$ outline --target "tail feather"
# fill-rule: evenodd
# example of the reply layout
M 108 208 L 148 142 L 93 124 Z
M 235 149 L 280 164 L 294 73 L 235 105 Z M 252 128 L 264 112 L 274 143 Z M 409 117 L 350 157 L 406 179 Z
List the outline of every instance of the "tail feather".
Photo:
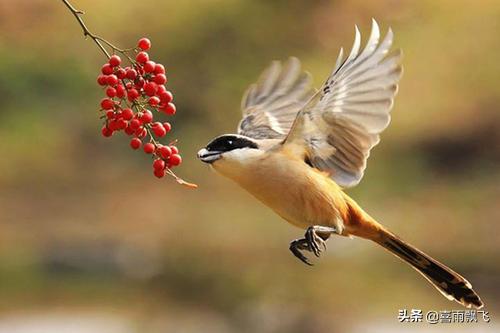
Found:
M 420 273 L 437 289 L 446 297 L 451 300 L 454 300 L 469 308 L 472 306 L 478 309 L 483 307 L 483 303 L 478 295 L 472 288 L 471 284 L 462 276 L 443 264 L 432 258 L 418 249 L 402 240 L 397 236 L 385 230 L 381 230 L 382 237 L 376 239 L 375 241 L 389 251 L 412 266 L 416 270 Z

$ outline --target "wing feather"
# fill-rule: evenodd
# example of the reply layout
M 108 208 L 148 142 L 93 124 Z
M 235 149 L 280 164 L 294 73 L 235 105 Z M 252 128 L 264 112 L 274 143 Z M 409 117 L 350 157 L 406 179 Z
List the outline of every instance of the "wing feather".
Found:
M 301 71 L 300 61 L 296 58 L 292 57 L 283 65 L 277 61 L 273 61 L 269 67 L 264 70 L 257 82 L 251 85 L 247 90 L 243 97 L 241 105 L 243 113 L 243 118 L 239 124 L 238 129 L 239 134 L 244 135 L 258 139 L 270 139 L 285 138 L 293 124 L 299 111 L 315 93 L 315 89 L 311 87 L 311 76 L 307 73 Z
M 397 85 L 402 73 L 402 67 L 400 66 L 401 52 L 389 53 L 393 40 L 393 33 L 390 28 L 380 43 L 380 30 L 377 23 L 373 19 L 371 32 L 365 47 L 359 52 L 361 46 L 359 29 L 355 26 L 355 36 L 353 46 L 346 59 L 342 60 L 343 52 L 341 48 L 334 70 L 321 89 L 299 113 L 284 143 L 302 143 L 309 159 L 316 168 L 328 172 L 337 183 L 345 188 L 355 186 L 362 178 L 371 149 L 380 142 L 380 134 L 390 123 L 390 112 L 397 89 Z

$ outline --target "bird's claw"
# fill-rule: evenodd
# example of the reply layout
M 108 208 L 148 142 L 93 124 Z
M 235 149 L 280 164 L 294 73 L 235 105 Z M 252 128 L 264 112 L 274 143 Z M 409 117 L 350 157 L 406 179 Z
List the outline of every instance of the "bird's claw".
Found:
M 290 244 L 290 250 L 293 254 L 293 255 L 306 264 L 310 266 L 313 266 L 309 259 L 302 253 L 303 249 L 313 253 L 317 257 L 319 257 L 323 251 L 326 251 L 326 241 L 331 234 L 336 232 L 335 228 L 320 226 L 312 226 L 307 229 L 304 238 L 294 240 Z M 320 233 L 324 236 L 322 237 L 317 233 Z
M 305 250 L 310 251 L 310 249 L 306 239 L 296 239 L 290 243 L 290 247 L 289 248 L 293 255 L 296 257 L 304 263 L 310 266 L 314 266 L 313 265 L 309 260 L 301 251 L 301 250 Z

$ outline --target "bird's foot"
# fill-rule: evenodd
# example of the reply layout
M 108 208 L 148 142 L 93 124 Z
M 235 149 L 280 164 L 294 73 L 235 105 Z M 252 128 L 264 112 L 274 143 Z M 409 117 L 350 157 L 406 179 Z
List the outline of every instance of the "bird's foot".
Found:
M 310 261 L 310 260 L 301 252 L 305 250 L 313 253 L 316 257 L 320 256 L 322 252 L 326 250 L 326 241 L 330 236 L 331 234 L 336 233 L 336 229 L 331 227 L 321 226 L 310 226 L 306 231 L 304 238 L 294 240 L 290 244 L 290 250 L 293 254 L 293 255 L 306 264 L 310 266 L 314 265 Z
M 297 239 L 291 242 L 289 248 L 293 255 L 306 264 L 310 266 L 314 265 L 309 261 L 309 260 L 302 252 L 302 250 L 305 250 L 310 251 L 309 244 L 308 244 L 306 239 L 304 238 L 302 239 Z

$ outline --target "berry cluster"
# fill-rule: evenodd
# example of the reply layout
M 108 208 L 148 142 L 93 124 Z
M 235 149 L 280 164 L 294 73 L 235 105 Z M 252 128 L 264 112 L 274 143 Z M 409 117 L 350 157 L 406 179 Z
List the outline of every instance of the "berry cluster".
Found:
M 97 79 L 98 84 L 105 88 L 106 98 L 102 99 L 100 106 L 103 114 L 101 118 L 105 121 L 101 131 L 104 137 L 110 137 L 116 132 L 123 131 L 126 135 L 131 136 L 130 147 L 135 150 L 142 148 L 146 154 L 151 154 L 153 158 L 153 172 L 156 177 L 161 178 L 167 173 L 174 176 L 178 181 L 183 182 L 172 173 L 171 168 L 182 164 L 182 159 L 174 141 L 167 145 L 160 144 L 158 140 L 164 137 L 171 129 L 170 123 L 154 121 L 154 113 L 160 112 L 170 116 L 176 114 L 176 107 L 172 102 L 173 94 L 164 87 L 167 82 L 166 72 L 163 65 L 150 60 L 147 51 L 152 46 L 148 38 L 143 38 L 138 41 L 137 48 L 126 50 L 120 52 L 130 61 L 130 66 L 122 66 L 122 59 L 116 53 L 110 57 L 108 62 L 102 66 L 101 73 Z M 130 56 L 129 51 L 135 52 L 135 60 Z

